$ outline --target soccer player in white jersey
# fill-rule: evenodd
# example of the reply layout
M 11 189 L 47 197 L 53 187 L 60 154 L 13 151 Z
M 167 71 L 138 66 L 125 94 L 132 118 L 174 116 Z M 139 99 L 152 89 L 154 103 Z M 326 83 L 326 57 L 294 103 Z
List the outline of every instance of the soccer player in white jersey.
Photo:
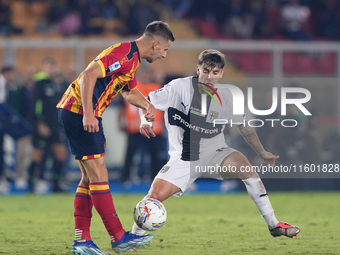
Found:
M 187 77 L 174 80 L 161 89 L 150 93 L 148 98 L 155 108 L 165 112 L 165 120 L 169 138 L 169 149 L 170 159 L 154 179 L 146 198 L 153 198 L 162 202 L 170 196 L 180 196 L 198 178 L 213 178 L 221 180 L 228 178 L 240 178 L 244 183 L 249 195 L 258 208 L 266 223 L 272 236 L 283 236 L 292 237 L 297 235 L 300 231 L 300 227 L 290 225 L 284 222 L 279 222 L 276 218 L 265 188 L 258 174 L 252 171 L 252 167 L 247 159 L 243 154 L 227 145 L 224 138 L 223 131 L 225 125 L 214 125 L 213 120 L 217 118 L 231 121 L 236 124 L 239 132 L 258 155 L 268 165 L 274 166 L 278 157 L 265 150 L 259 140 L 255 130 L 244 121 L 244 116 L 235 116 L 232 112 L 232 94 L 227 88 L 218 88 L 213 98 L 207 97 L 207 115 L 201 115 L 201 94 L 214 91 L 214 85 L 218 83 L 224 72 L 225 58 L 223 54 L 216 50 L 205 50 L 198 56 L 197 77 Z M 152 128 L 142 115 L 142 123 L 140 127 L 141 134 L 149 138 L 155 136 Z M 197 165 L 199 170 L 203 166 L 221 166 L 221 169 L 234 169 L 234 171 L 211 172 L 207 171 L 197 171 Z M 132 229 L 133 234 L 143 234 L 145 231 L 138 227 L 135 222 Z M 239 171 L 246 168 L 251 171 Z M 219 96 L 221 104 L 212 102 L 219 101 Z

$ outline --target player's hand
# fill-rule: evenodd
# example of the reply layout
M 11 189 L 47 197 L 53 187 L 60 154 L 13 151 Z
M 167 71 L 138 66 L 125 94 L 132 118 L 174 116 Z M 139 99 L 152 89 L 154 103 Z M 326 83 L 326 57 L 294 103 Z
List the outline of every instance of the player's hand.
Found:
M 265 151 L 262 152 L 258 155 L 263 159 L 266 164 L 271 166 L 275 166 L 275 160 L 279 158 L 279 156 L 275 155 L 272 154 L 272 153 Z
M 153 126 L 151 126 L 147 124 L 141 124 L 140 127 L 140 134 L 149 139 L 150 137 L 154 137 L 157 135 L 155 135 Z
M 147 109 L 146 107 L 146 113 L 144 115 L 147 121 L 151 122 L 155 120 L 156 112 L 156 110 L 154 106 L 150 103 L 148 107 Z
M 99 124 L 98 126 L 99 121 L 97 119 L 94 115 L 85 115 L 84 113 L 83 120 L 83 126 L 85 131 L 92 132 L 98 132 L 99 130 Z
M 44 138 L 48 138 L 51 134 L 51 131 L 49 127 L 44 123 L 40 122 L 38 125 L 37 130 L 39 135 Z

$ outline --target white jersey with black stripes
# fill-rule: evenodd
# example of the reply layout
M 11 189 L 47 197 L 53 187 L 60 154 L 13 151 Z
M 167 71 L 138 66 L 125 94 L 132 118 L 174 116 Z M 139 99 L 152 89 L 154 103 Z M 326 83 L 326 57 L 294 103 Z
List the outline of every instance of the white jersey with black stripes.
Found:
M 216 93 L 212 94 L 212 97 L 206 94 L 207 110 L 207 114 L 203 115 L 201 111 L 202 107 L 202 91 L 198 86 L 198 77 L 192 77 L 181 78 L 173 80 L 162 88 L 158 90 L 149 93 L 149 99 L 156 109 L 164 111 L 165 124 L 168 131 L 169 143 L 169 152 L 170 156 L 180 156 L 182 160 L 189 161 L 198 160 L 201 153 L 207 150 L 212 150 L 216 148 L 226 147 L 223 131 L 225 124 L 214 124 L 214 120 L 219 119 L 227 120 L 235 125 L 243 123 L 245 116 L 233 115 L 233 110 L 232 95 L 229 89 L 225 88 L 218 88 Z

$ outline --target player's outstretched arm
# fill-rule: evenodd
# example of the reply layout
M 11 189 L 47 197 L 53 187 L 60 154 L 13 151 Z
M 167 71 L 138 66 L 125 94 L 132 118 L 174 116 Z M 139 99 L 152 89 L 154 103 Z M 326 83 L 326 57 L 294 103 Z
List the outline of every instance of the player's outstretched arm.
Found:
M 93 93 L 94 89 L 97 79 L 102 77 L 102 70 L 99 64 L 95 62 L 95 63 L 91 64 L 88 68 L 81 73 L 80 86 L 81 99 L 83 110 L 83 122 L 84 130 L 90 132 L 98 132 L 99 130 L 98 121 L 94 115 L 92 97 L 93 99 Z
M 275 159 L 279 158 L 280 157 L 272 154 L 272 153 L 265 151 L 265 150 L 260 142 L 256 132 L 253 127 L 250 127 L 246 122 L 245 126 L 241 125 L 237 127 L 240 133 L 244 138 L 246 141 L 253 149 L 258 155 L 260 157 L 264 160 L 266 164 L 273 166 L 275 165 Z
M 140 108 L 145 111 L 145 117 L 147 121 L 154 121 L 156 112 L 155 107 L 144 97 L 140 91 L 137 88 L 130 91 L 127 91 L 121 90 L 121 93 L 125 100 L 129 103 L 135 106 Z

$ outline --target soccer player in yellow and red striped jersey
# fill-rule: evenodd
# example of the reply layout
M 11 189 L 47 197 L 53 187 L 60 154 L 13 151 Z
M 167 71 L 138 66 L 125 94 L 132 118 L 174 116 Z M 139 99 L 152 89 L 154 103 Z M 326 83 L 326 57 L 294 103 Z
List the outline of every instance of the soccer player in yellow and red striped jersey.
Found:
M 116 213 L 108 183 L 108 175 L 104 160 L 105 140 L 101 117 L 103 112 L 110 104 L 112 99 L 120 92 L 126 101 L 142 109 L 145 113 L 145 118 L 149 121 L 155 120 L 155 107 L 137 90 L 135 75 L 142 58 L 151 63 L 166 56 L 168 50 L 175 39 L 168 25 L 160 20 L 149 23 L 140 39 L 133 41 L 116 44 L 100 53 L 68 88 L 57 105 L 59 123 L 63 128 L 68 139 L 70 148 L 79 164 L 82 174 L 82 178 L 78 187 L 74 203 L 75 229 L 75 239 L 72 246 L 72 253 L 77 254 L 105 254 L 92 242 L 90 234 L 90 226 L 92 214 L 92 205 L 96 208 L 111 238 L 112 248 L 117 252 L 125 251 L 143 245 L 152 239 L 152 235 L 138 236 L 125 231 Z

